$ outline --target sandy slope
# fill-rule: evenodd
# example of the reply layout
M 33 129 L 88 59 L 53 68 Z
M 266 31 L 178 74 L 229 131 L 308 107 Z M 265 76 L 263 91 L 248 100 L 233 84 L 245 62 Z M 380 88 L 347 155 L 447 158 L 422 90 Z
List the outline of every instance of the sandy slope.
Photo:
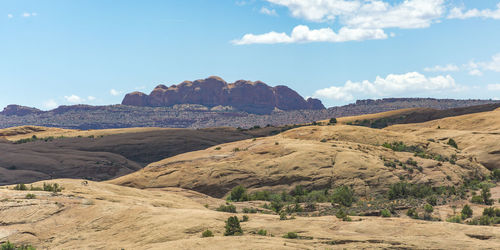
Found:
M 213 211 L 204 207 L 200 201 L 215 203 L 223 202 L 191 191 L 175 190 L 142 190 L 103 183 L 90 182 L 86 185 L 80 180 L 59 179 L 53 181 L 62 185 L 65 189 L 61 194 L 55 195 L 45 192 L 31 192 L 37 195 L 36 199 L 24 199 L 26 191 L 9 190 L 4 187 L 0 189 L 1 200 L 0 205 L 0 241 L 8 240 L 18 243 L 30 243 L 38 248 L 63 249 L 253 249 L 278 249 L 383 248 L 475 248 L 500 248 L 500 227 L 471 226 L 441 222 L 431 222 L 399 218 L 384 219 L 379 217 L 353 217 L 354 222 L 343 222 L 333 216 L 313 217 L 298 217 L 293 220 L 280 221 L 278 215 L 250 214 L 249 222 L 242 222 L 244 237 L 223 237 L 224 222 L 231 214 Z M 300 236 L 308 236 L 314 239 L 285 239 L 280 236 L 291 231 L 298 232 Z M 213 230 L 215 238 L 200 238 L 201 232 L 207 229 Z M 273 236 L 258 236 L 251 233 L 265 228 Z M 490 238 L 487 240 L 480 240 L 472 237 L 478 235 Z
M 490 169 L 500 168 L 500 109 L 493 111 L 447 118 L 423 123 L 413 124 L 395 125 L 385 128 L 384 130 L 404 133 L 436 140 L 446 142 L 449 138 L 453 138 L 457 143 L 459 147 L 464 153 L 474 155 L 480 163 Z

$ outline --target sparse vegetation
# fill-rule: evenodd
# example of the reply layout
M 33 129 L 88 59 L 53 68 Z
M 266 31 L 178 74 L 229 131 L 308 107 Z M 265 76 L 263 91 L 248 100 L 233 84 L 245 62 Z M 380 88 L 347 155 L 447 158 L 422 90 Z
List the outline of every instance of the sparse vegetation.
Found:
M 231 204 L 226 204 L 228 205 L 220 205 L 216 210 L 216 211 L 223 212 L 236 213 L 237 211 L 236 212 L 236 208 L 235 206 Z
M 246 188 L 241 185 L 238 185 L 232 189 L 230 196 L 229 195 L 228 200 L 233 201 L 237 201 L 235 202 L 241 201 L 245 201 L 249 200 L 248 194 L 247 193 Z
M 262 236 L 266 236 L 267 234 L 267 230 L 261 229 L 256 233 Z
M 35 248 L 30 245 L 23 245 L 17 246 L 12 243 L 8 241 L 0 245 L 0 249 L 3 250 L 35 250 Z
M 335 125 L 337 123 L 337 119 L 336 118 L 332 118 L 330 119 L 328 124 L 331 125 Z
M 241 222 L 245 222 L 249 221 L 249 217 L 247 215 L 243 215 Z
M 335 203 L 340 204 L 347 207 L 350 207 L 354 201 L 354 193 L 349 187 L 345 186 L 341 186 L 333 190 L 332 201 L 332 203 Z
M 12 189 L 16 190 L 25 191 L 23 190 L 28 190 L 27 186 L 24 184 L 16 184 L 16 186 Z
M 449 145 L 457 149 L 458 149 L 458 146 L 454 139 L 450 138 L 447 143 Z
M 227 219 L 225 227 L 226 230 L 225 231 L 224 236 L 236 236 L 241 235 L 243 234 L 238 217 L 234 216 L 232 216 Z
M 294 239 L 298 238 L 298 234 L 294 232 L 289 232 L 283 236 L 283 238 Z
M 384 209 L 382 210 L 381 211 L 381 216 L 384 217 L 391 217 L 391 213 L 388 209 Z
M 36 197 L 36 195 L 31 193 L 27 193 L 29 194 L 26 194 L 25 198 L 28 199 L 35 199 Z
M 471 209 L 469 205 L 465 204 L 467 205 L 464 205 L 463 210 L 462 208 L 461 215 L 462 219 L 471 218 L 473 214 L 473 210 Z
M 212 231 L 207 229 L 208 230 L 205 230 L 202 234 L 202 236 L 203 238 L 208 237 L 214 237 L 214 236 Z

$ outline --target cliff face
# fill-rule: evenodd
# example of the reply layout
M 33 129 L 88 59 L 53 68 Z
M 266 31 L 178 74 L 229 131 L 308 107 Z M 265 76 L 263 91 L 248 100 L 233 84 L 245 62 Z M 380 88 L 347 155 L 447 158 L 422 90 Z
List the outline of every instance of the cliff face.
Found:
M 158 85 L 149 95 L 139 92 L 128 93 L 122 101 L 122 105 L 159 107 L 164 106 L 172 106 L 176 104 L 198 104 L 210 107 L 222 105 L 223 106 L 230 106 L 246 112 L 260 114 L 269 113 L 276 108 L 282 110 L 321 109 L 325 109 L 320 100 L 310 98 L 306 100 L 293 90 L 285 86 L 281 86 L 271 87 L 262 82 L 258 81 L 254 82 L 241 80 L 229 84 L 219 77 L 209 77 L 209 78 L 193 81 L 186 81 L 179 84 L 168 87 L 164 85 Z

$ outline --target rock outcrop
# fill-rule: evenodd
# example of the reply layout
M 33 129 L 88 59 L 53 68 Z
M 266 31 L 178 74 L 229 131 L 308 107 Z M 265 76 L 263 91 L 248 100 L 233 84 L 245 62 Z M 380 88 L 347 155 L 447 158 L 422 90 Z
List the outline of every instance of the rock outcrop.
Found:
M 287 111 L 292 110 L 325 109 L 320 100 L 309 98 L 306 100 L 295 91 L 285 86 L 281 86 L 271 87 L 260 81 L 253 82 L 249 81 L 241 80 L 229 84 L 219 77 L 212 76 L 208 78 L 194 81 L 185 81 L 179 84 L 168 87 L 164 85 L 159 85 L 148 95 L 141 92 L 135 92 L 127 94 L 121 103 L 124 105 L 157 107 L 168 106 L 172 106 L 178 104 L 200 104 L 208 107 L 221 106 L 231 106 L 237 109 L 251 113 L 263 114 L 271 112 L 276 109 Z
M 38 109 L 24 106 L 16 105 L 9 105 L 1 112 L 0 113 L 2 115 L 11 116 L 13 115 L 22 116 L 30 114 L 35 114 L 42 113 L 42 111 Z

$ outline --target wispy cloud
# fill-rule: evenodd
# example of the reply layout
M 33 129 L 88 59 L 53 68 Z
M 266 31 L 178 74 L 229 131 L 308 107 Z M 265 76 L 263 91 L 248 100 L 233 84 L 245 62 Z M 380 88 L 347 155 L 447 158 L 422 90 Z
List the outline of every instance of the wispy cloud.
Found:
M 433 67 L 428 67 L 424 68 L 424 71 L 429 72 L 447 72 L 458 71 L 461 69 L 456 65 L 452 64 L 448 64 L 444 66 L 438 65 L 437 65 Z
M 116 96 L 117 96 L 121 94 L 121 91 L 119 91 L 115 89 L 111 89 L 110 92 L 111 95 Z
M 25 18 L 34 17 L 38 15 L 38 14 L 34 12 L 30 13 L 29 12 L 25 12 L 22 14 L 20 15 Z
M 9 18 L 13 18 L 13 14 L 7 14 L 8 19 Z
M 365 80 L 360 82 L 347 81 L 343 86 L 333 86 L 328 88 L 317 90 L 314 94 L 315 97 L 326 98 L 334 100 L 351 101 L 355 99 L 365 98 L 384 97 L 399 95 L 407 95 L 417 93 L 424 93 L 428 95 L 434 93 L 445 91 L 459 91 L 465 88 L 455 83 L 455 80 L 449 75 L 443 76 L 429 77 L 417 72 L 410 72 L 405 74 L 389 74 L 384 78 L 379 76 L 378 75 L 374 81 Z
M 488 86 L 487 84 L 487 89 L 493 91 L 500 91 L 500 84 L 489 84 Z
M 87 98 L 89 101 L 93 101 L 96 100 L 96 97 L 92 96 L 88 96 Z
M 273 9 L 270 9 L 266 7 L 262 7 L 259 12 L 266 15 L 273 16 L 277 16 L 277 12 Z

